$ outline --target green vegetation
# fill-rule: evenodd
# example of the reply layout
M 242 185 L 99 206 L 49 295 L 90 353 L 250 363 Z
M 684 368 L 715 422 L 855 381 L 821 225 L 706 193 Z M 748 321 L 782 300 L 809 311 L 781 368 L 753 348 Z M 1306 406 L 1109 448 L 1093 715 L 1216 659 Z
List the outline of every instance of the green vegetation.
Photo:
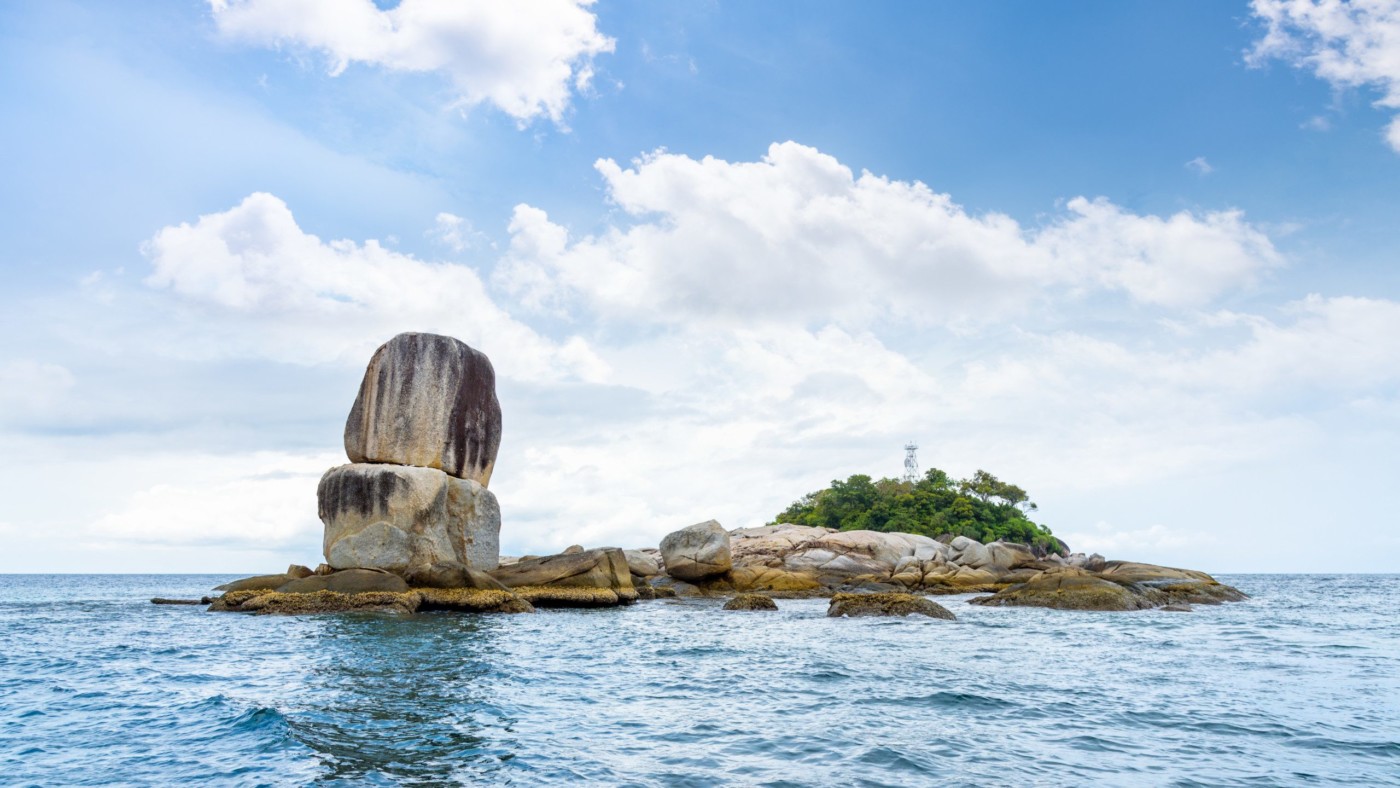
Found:
M 978 470 L 970 479 L 953 480 L 943 471 L 933 468 L 915 483 L 886 478 L 876 481 L 867 475 L 854 475 L 844 481 L 833 480 L 829 488 L 806 495 L 777 516 L 776 522 L 840 529 L 914 533 L 934 537 L 944 534 L 964 535 L 984 543 L 997 540 L 1025 543 L 1045 552 L 1064 552 L 1064 547 L 1046 527 L 1030 520 L 1027 515 L 1037 508 L 1022 488 L 1001 481 L 986 471 Z

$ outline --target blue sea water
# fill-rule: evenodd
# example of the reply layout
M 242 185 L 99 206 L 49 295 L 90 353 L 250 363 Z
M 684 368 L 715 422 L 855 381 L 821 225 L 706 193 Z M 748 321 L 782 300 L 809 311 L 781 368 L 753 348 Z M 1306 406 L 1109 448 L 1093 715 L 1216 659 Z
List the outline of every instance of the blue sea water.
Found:
M 1090 613 L 969 606 L 965 597 L 939 597 L 960 619 L 826 619 L 823 600 L 779 601 L 779 613 L 724 612 L 720 600 L 658 600 L 620 609 L 551 611 L 515 616 L 343 614 L 303 617 L 258 617 L 148 604 L 152 596 L 198 597 L 228 576 L 0 576 L 0 783 L 7 785 L 472 785 L 796 786 L 1023 785 L 1400 785 L 1400 576 L 1223 576 L 1253 599 L 1191 612 Z

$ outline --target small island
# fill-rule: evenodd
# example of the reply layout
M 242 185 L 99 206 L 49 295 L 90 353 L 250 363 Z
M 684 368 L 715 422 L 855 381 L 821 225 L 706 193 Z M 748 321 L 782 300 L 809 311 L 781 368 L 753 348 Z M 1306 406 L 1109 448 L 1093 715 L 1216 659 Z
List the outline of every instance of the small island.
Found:
M 1028 516 L 1037 509 L 1024 490 L 980 469 L 970 479 L 954 480 L 936 467 L 915 480 L 879 479 L 859 474 L 799 499 L 766 526 L 728 530 L 713 519 L 678 529 L 654 548 L 572 547 L 555 556 L 500 557 L 501 507 L 488 488 L 502 434 L 493 367 L 485 355 L 452 337 L 406 332 L 381 345 L 370 361 L 344 430 L 348 464 L 329 469 L 318 484 L 319 515 L 324 525 L 324 562 L 314 569 L 296 564 L 283 573 L 251 577 L 220 586 L 209 611 L 296 614 L 353 610 L 529 613 L 540 607 L 610 607 L 663 597 L 743 597 L 730 609 L 761 610 L 769 606 L 757 598 L 832 598 L 831 616 L 920 614 L 949 620 L 955 616 L 928 596 L 977 593 L 971 604 L 1102 611 L 1188 610 L 1190 605 L 1243 600 L 1245 594 L 1201 572 L 1078 554 Z

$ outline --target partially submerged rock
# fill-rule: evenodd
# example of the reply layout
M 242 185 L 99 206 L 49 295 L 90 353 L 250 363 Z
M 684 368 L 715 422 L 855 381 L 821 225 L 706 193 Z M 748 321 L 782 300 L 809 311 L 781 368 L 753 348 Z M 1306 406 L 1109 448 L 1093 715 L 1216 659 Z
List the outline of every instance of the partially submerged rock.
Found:
M 162 605 L 189 605 L 191 606 L 205 604 L 211 604 L 213 600 L 209 597 L 204 597 L 200 599 L 179 599 L 163 598 L 157 597 L 150 600 L 151 604 Z
M 724 574 L 733 567 L 729 533 L 716 521 L 710 520 L 675 531 L 661 541 L 660 550 L 666 573 L 675 579 L 690 582 Z
M 1220 583 L 1205 573 L 1137 563 L 1112 561 L 1105 563 L 1103 571 L 1093 572 L 1074 566 L 1056 566 L 1038 573 L 1026 581 L 1001 590 L 991 596 L 972 599 L 970 603 L 988 606 L 1029 606 L 1068 610 L 1121 611 L 1143 610 L 1177 604 L 1217 604 L 1227 601 L 1240 601 L 1248 597 L 1235 588 Z
M 905 593 L 875 593 L 863 594 L 841 593 L 833 596 L 827 613 L 828 617 L 857 616 L 904 616 L 915 614 L 948 620 L 956 620 L 955 615 L 939 604 L 923 597 Z
M 475 481 L 458 479 L 436 469 L 379 464 L 351 464 L 332 468 L 323 476 L 318 487 L 319 515 L 325 525 L 323 547 L 328 564 L 333 568 L 370 567 L 400 572 L 437 563 L 458 563 L 478 570 L 495 568 L 499 552 L 500 508 L 494 494 Z
M 577 608 L 610 607 L 632 604 L 641 597 L 635 589 L 553 586 L 523 586 L 513 588 L 511 592 L 537 607 L 554 608 Z
M 422 611 L 445 610 L 484 613 L 522 613 L 535 611 L 529 602 L 515 594 L 506 591 L 479 589 L 417 589 L 402 592 L 378 591 L 351 593 L 323 590 L 308 593 L 252 591 L 230 592 L 214 601 L 209 610 L 217 612 L 243 612 L 293 615 L 361 611 L 411 613 Z
M 723 609 L 729 611 L 776 611 L 778 607 L 772 598 L 763 594 L 749 593 L 742 593 L 735 596 L 724 605 Z
M 496 395 L 494 369 L 486 356 L 454 338 L 429 333 L 403 333 L 383 344 L 372 356 L 346 423 L 344 441 L 347 454 L 353 463 L 389 463 L 439 469 L 452 476 L 488 486 L 501 438 L 501 409 Z

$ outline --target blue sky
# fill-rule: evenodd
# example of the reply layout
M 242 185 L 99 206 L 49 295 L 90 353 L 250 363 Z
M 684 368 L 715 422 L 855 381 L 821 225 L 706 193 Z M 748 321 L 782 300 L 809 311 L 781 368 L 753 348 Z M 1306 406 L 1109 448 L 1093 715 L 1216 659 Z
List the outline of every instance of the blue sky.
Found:
M 0 440 L 7 444 L 0 571 L 241 571 L 319 559 L 314 480 L 342 458 L 339 433 L 365 361 L 376 345 L 403 329 L 450 332 L 487 351 L 500 373 L 506 432 L 496 478 L 506 552 L 546 552 L 572 543 L 646 545 L 678 526 L 716 516 L 729 527 L 762 523 L 799 495 L 854 472 L 897 475 L 906 438 L 922 443 L 921 460 L 961 475 L 984 467 L 1031 490 L 1045 522 L 1077 548 L 1216 571 L 1397 570 L 1393 475 L 1400 422 L 1400 131 L 1400 12 L 1394 2 L 998 3 L 464 3 L 217 2 L 17 2 L 0 9 L 3 289 L 0 293 Z M 1352 552 L 1318 555 L 1318 534 L 1346 533 Z

